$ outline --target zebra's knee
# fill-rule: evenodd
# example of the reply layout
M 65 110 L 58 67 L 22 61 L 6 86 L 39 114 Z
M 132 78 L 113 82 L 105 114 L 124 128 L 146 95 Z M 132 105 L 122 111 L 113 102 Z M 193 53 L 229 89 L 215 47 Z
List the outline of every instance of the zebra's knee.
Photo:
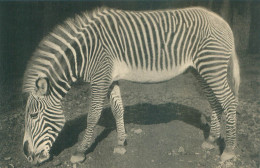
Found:
M 225 117 L 226 123 L 227 124 L 233 125 L 236 124 L 236 120 L 237 106 L 237 101 L 235 100 L 230 103 L 229 104 L 224 110 Z

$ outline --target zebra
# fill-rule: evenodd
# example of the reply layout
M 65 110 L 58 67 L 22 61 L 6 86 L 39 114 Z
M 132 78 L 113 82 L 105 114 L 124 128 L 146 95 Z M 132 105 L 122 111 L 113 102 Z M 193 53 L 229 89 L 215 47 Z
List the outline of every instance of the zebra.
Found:
M 103 106 L 104 100 L 109 97 L 113 115 L 115 119 L 118 138 L 118 146 L 123 148 L 126 141 L 126 135 L 124 123 L 124 110 L 118 80 L 125 80 L 143 83 L 153 83 L 162 82 L 173 78 L 190 68 L 195 70 L 195 75 L 202 87 L 212 108 L 211 117 L 211 125 L 209 137 L 202 144 L 203 149 L 213 148 L 216 140 L 220 137 L 221 127 L 220 123 L 222 112 L 226 118 L 225 125 L 226 129 L 225 148 L 221 156 L 222 161 L 230 160 L 235 156 L 236 138 L 236 108 L 238 104 L 238 94 L 240 79 L 238 59 L 236 54 L 233 33 L 227 22 L 215 13 L 200 7 L 192 7 L 180 9 L 171 9 L 140 11 L 128 11 L 117 9 L 99 8 L 91 12 L 84 12 L 66 20 L 55 28 L 39 44 L 27 66 L 24 76 L 23 91 L 29 95 L 26 107 L 25 124 L 25 133 L 23 143 L 24 154 L 32 164 L 38 164 L 48 160 L 50 156 L 50 150 L 58 135 L 64 126 L 65 118 L 62 109 L 61 101 L 70 89 L 73 82 L 82 80 L 91 85 L 91 106 L 87 118 L 87 127 L 84 135 L 71 157 L 71 163 L 84 162 L 86 151 L 92 145 L 94 129 L 100 117 Z M 228 69 L 232 70 L 232 84 L 228 79 Z

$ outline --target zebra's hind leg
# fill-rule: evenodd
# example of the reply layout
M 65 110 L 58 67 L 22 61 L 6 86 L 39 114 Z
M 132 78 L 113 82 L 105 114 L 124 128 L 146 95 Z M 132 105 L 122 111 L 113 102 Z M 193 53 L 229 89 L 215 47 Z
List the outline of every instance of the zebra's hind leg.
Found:
M 93 133 L 96 125 L 101 115 L 101 114 L 103 107 L 104 101 L 108 92 L 109 85 L 107 84 L 104 85 L 105 82 L 100 81 L 97 83 L 92 84 L 91 90 L 92 94 L 91 105 L 91 109 L 88 114 L 87 123 L 87 128 L 85 129 L 85 133 L 82 140 L 78 146 L 76 152 L 72 155 L 71 159 L 70 159 L 72 163 L 76 163 L 83 162 L 85 159 L 85 153 L 89 148 L 91 145 L 93 141 Z
M 112 112 L 116 122 L 117 131 L 118 135 L 118 145 L 123 147 L 126 141 L 126 136 L 124 124 L 124 109 L 122 100 L 120 90 L 118 83 L 119 82 L 114 82 L 112 86 L 112 89 L 110 93 L 110 101 Z
M 226 146 L 221 156 L 221 160 L 224 161 L 229 160 L 235 157 L 236 137 L 236 114 L 237 100 L 231 90 L 227 80 L 227 64 L 222 67 L 219 66 L 219 64 L 214 65 L 210 64 L 212 65 L 205 66 L 201 66 L 199 72 L 199 73 L 208 86 L 211 91 L 209 95 L 209 101 L 213 103 L 213 111 L 219 111 L 224 112 L 226 119 L 226 124 L 225 122 L 226 129 L 226 133 L 225 144 Z M 211 125 L 211 130 L 213 130 L 215 126 L 219 131 L 219 121 L 215 122 L 214 121 L 214 116 L 213 119 L 213 123 L 211 123 L 216 125 Z M 215 118 L 219 118 L 218 121 L 220 119 L 220 115 L 219 117 L 215 117 Z M 215 71 L 218 69 L 220 71 Z M 205 69 L 201 68 L 204 67 Z
M 226 145 L 224 150 L 221 156 L 221 159 L 224 163 L 224 161 L 229 160 L 235 157 L 236 138 L 236 112 L 237 102 L 238 101 L 234 100 L 229 104 L 229 107 L 225 108 L 224 113 L 225 111 L 226 123 L 226 134 L 225 145 Z
M 209 102 L 212 109 L 211 118 L 210 130 L 209 137 L 203 142 L 202 147 L 204 149 L 214 149 L 216 146 L 216 141 L 220 136 L 220 129 L 221 111 L 223 111 L 218 109 L 221 109 L 221 106 L 216 99 L 213 92 L 212 91 L 209 86 L 203 78 L 196 72 L 195 71 L 194 75 L 198 80 L 199 81 L 204 92 L 207 97 Z

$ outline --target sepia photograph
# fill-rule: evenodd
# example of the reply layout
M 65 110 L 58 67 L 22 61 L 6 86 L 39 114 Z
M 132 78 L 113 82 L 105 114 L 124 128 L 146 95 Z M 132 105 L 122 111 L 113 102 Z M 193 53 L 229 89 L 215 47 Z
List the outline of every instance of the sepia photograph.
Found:
M 256 0 L 124 0 L 106 0 L 102 1 L 88 0 L 69 1 L 69 0 L 38 1 L 0 0 L 0 168 L 210 168 L 260 168 L 260 1 Z

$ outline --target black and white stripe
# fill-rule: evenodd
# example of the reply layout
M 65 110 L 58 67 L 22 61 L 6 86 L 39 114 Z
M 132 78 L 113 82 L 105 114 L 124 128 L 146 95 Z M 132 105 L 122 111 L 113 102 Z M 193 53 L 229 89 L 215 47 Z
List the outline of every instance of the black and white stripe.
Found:
M 238 92 L 239 80 L 239 69 L 234 44 L 233 34 L 227 23 L 217 15 L 202 8 L 190 8 L 175 10 L 137 11 L 127 11 L 103 8 L 90 13 L 84 13 L 66 21 L 63 25 L 59 26 L 42 41 L 28 65 L 24 79 L 24 92 L 33 92 L 35 85 L 35 81 L 40 77 L 46 77 L 50 80 L 51 88 L 50 96 L 52 100 L 59 101 L 64 97 L 71 87 L 71 83 L 80 78 L 92 84 L 92 100 L 91 111 L 88 115 L 88 124 L 85 135 L 79 150 L 86 150 L 90 145 L 94 127 L 99 119 L 105 97 L 111 84 L 115 81 L 122 79 L 138 82 L 146 82 L 151 83 L 164 81 L 172 78 L 182 73 L 189 67 L 193 67 L 197 72 L 197 77 L 205 91 L 213 110 L 211 132 L 218 137 L 220 133 L 220 127 L 219 122 L 221 113 L 225 111 L 227 119 L 227 145 L 234 147 L 235 145 L 236 112 L 237 100 L 227 81 L 227 69 L 230 61 L 234 62 L 234 69 L 233 78 L 235 79 L 236 93 Z M 123 107 L 119 87 L 115 84 L 110 95 L 112 108 L 116 119 L 119 133 L 119 139 L 125 139 L 124 125 L 123 120 Z M 45 110 L 45 117 L 54 128 L 57 123 L 55 116 L 60 114 L 54 112 L 58 110 L 53 107 L 52 114 L 48 114 L 48 110 Z M 35 130 L 45 129 L 44 122 L 39 125 L 35 126 Z M 47 105 L 34 104 L 34 108 L 47 108 Z
M 26 118 L 26 127 L 31 133 L 32 141 L 35 148 L 39 148 L 42 144 L 43 145 L 49 144 L 50 146 L 51 147 L 56 138 L 63 127 L 65 122 L 65 119 L 60 105 L 55 103 L 55 100 L 52 100 L 51 97 L 46 99 L 44 98 L 36 98 L 35 95 L 30 95 L 27 102 L 28 106 L 26 107 L 27 113 L 28 111 Z

